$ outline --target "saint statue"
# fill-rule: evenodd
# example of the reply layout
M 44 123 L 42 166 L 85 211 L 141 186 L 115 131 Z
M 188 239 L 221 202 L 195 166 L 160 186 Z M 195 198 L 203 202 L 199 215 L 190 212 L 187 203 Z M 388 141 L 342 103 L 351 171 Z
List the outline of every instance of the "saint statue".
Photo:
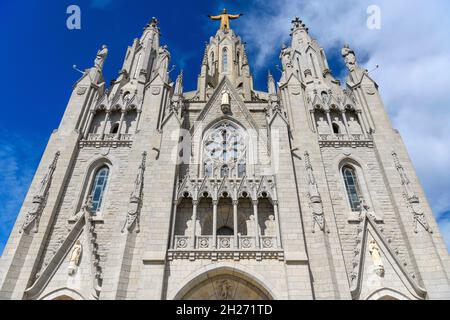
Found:
M 347 68 L 351 71 L 356 64 L 356 57 L 354 51 L 351 49 L 350 48 L 348 44 L 345 44 L 343 50 L 342 48 L 341 53 L 344 58 Z
M 288 68 L 292 68 L 292 60 L 291 53 L 292 55 L 292 50 L 290 47 L 286 47 L 283 43 L 281 53 L 280 52 L 280 57 L 282 64 L 283 71 L 284 71 Z
M 321 134 L 330 134 L 330 127 L 327 121 L 325 121 L 323 117 L 319 117 L 319 121 L 318 119 L 317 124 L 318 133 Z
M 82 248 L 81 241 L 78 239 L 75 244 L 72 250 L 69 261 L 69 275 L 73 275 L 76 271 L 77 267 L 79 264 L 82 252 Z
M 374 239 L 371 239 L 369 243 L 369 252 L 371 255 L 373 263 L 374 264 L 376 273 L 380 276 L 384 276 L 384 268 L 383 263 L 381 257 L 380 249 Z
M 265 221 L 265 224 L 266 228 L 264 234 L 268 236 L 275 236 L 276 234 L 276 228 L 275 219 L 274 215 L 269 215 L 268 220 Z
M 219 20 L 221 21 L 220 28 L 221 30 L 228 31 L 230 28 L 229 20 L 236 19 L 237 19 L 244 14 L 228 14 L 226 9 L 223 9 L 222 13 L 220 15 L 214 16 L 208 15 L 208 17 L 212 20 Z
M 348 125 L 350 133 L 353 134 L 360 134 L 362 133 L 361 126 L 360 127 L 359 122 L 354 119 L 354 117 L 350 117 L 348 121 Z
M 102 45 L 101 49 L 97 52 L 96 58 L 94 62 L 94 66 L 100 70 L 100 72 L 103 68 L 104 63 L 108 54 L 108 50 L 106 45 Z
M 166 78 L 169 64 L 170 55 L 167 49 L 167 45 L 164 45 L 158 49 L 158 59 L 157 57 L 156 69 L 164 80 Z

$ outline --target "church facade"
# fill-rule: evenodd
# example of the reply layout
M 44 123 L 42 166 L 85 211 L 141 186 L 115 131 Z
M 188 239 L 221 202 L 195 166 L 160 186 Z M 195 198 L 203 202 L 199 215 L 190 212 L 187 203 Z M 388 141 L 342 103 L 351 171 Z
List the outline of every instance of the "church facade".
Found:
M 349 73 L 344 87 L 332 75 L 323 50 L 297 17 L 292 22 L 291 43 L 280 50 L 282 73 L 278 82 L 269 73 L 266 92 L 255 90 L 244 43 L 229 26 L 229 20 L 240 16 L 225 13 L 212 19 L 222 19 L 221 27 L 205 47 L 196 91 L 184 92 L 182 72 L 173 83 L 169 76 L 170 54 L 167 47 L 160 44 L 160 31 L 155 18 L 146 26 L 142 35 L 129 46 L 118 78 L 107 88 L 101 72 L 109 50 L 104 45 L 98 52 L 93 65 L 75 84 L 61 123 L 51 136 L 0 261 L 0 299 L 395 299 L 450 299 L 450 266 L 448 253 L 431 210 L 400 135 L 391 125 L 376 84 L 367 71 L 359 66 L 354 52 L 347 44 L 341 51 Z

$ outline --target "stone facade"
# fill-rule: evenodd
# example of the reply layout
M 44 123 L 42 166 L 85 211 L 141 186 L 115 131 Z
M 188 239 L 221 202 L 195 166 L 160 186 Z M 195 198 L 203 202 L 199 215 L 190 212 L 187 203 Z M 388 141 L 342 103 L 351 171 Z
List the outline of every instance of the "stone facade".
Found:
M 281 49 L 282 76 L 277 84 L 269 73 L 267 92 L 255 91 L 244 44 L 231 28 L 219 29 L 206 46 L 196 91 L 184 92 L 182 72 L 173 83 L 169 77 L 170 54 L 166 46 L 161 46 L 157 19 L 153 19 L 128 49 L 119 77 L 107 89 L 101 71 L 109 50 L 104 46 L 98 51 L 94 64 L 76 83 L 59 128 L 52 134 L 1 259 L 0 299 L 450 299 L 449 257 L 431 210 L 399 134 L 391 126 L 376 84 L 358 64 L 354 51 L 347 45 L 341 50 L 349 72 L 345 89 L 331 75 L 323 49 L 311 38 L 305 25 L 297 18 L 292 21 L 291 45 Z

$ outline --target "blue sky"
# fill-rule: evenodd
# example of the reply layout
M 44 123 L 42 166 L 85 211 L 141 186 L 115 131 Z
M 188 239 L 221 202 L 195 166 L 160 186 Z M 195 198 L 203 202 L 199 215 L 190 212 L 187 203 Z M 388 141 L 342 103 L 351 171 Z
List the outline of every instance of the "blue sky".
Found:
M 162 35 L 161 42 L 168 45 L 175 69 L 171 75 L 173 79 L 180 70 L 184 69 L 186 91 L 194 89 L 199 71 L 205 42 L 217 30 L 217 23 L 209 20 L 205 15 L 218 13 L 225 6 L 233 13 L 242 12 L 246 15 L 238 21 L 232 21 L 232 27 L 247 43 L 249 58 L 257 89 L 265 90 L 267 69 L 279 78 L 276 68 L 280 44 L 289 40 L 290 19 L 298 14 L 310 28 L 312 34 L 325 49 L 334 75 L 341 80 L 345 74 L 339 48 L 348 41 L 356 51 L 360 63 L 371 70 L 377 63 L 381 67 L 372 74 L 379 84 L 394 126 L 400 130 L 448 245 L 450 240 L 450 149 L 448 145 L 450 133 L 450 98 L 447 92 L 450 85 L 450 42 L 450 19 L 446 16 L 450 10 L 450 2 L 443 0 L 435 0 L 432 7 L 426 6 L 424 1 L 352 0 L 331 1 L 281 0 L 273 1 L 251 0 L 233 0 L 225 1 L 207 0 L 185 1 L 114 0 L 54 1 L 43 0 L 25 1 L 2 0 L 0 4 L 1 40 L 0 60 L 2 75 L 0 85 L 7 90 L 2 97 L 2 104 L 5 115 L 0 130 L 0 203 L 0 254 L 3 249 L 51 132 L 58 127 L 74 83 L 80 75 L 71 68 L 75 64 L 81 69 L 91 67 L 98 49 L 103 43 L 109 46 L 109 54 L 104 71 L 106 82 L 114 79 L 122 65 L 127 46 L 132 44 L 133 39 L 140 36 L 143 28 L 153 15 L 159 19 Z M 367 7 L 370 3 L 381 7 L 382 26 L 380 30 L 370 30 L 366 27 Z M 77 4 L 81 9 L 81 30 L 70 30 L 66 28 L 67 6 Z M 417 12 L 422 12 L 421 18 L 417 20 Z

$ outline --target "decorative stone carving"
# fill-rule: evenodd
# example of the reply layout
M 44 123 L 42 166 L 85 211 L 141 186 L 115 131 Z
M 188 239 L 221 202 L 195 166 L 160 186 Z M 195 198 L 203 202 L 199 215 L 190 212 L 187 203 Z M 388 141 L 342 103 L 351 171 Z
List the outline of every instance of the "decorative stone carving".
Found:
M 276 228 L 276 223 L 274 215 L 269 215 L 268 220 L 265 221 L 265 225 L 266 227 L 265 232 L 264 234 L 268 236 L 276 236 L 277 233 Z
M 73 248 L 70 256 L 69 263 L 68 271 L 69 275 L 74 275 L 76 272 L 79 265 L 80 260 L 82 253 L 82 245 L 80 240 L 78 239 L 75 244 Z
M 143 151 L 142 156 L 142 160 L 138 170 L 138 173 L 134 185 L 134 189 L 130 197 L 129 206 L 127 214 L 126 220 L 122 229 L 122 232 L 124 232 L 125 228 L 130 232 L 131 232 L 134 225 L 136 225 L 136 230 L 137 234 L 140 230 L 139 222 L 140 218 L 139 216 L 142 198 L 143 180 L 144 179 L 145 165 L 147 153 Z
M 53 160 L 46 174 L 42 180 L 38 191 L 33 198 L 32 202 L 32 206 L 25 216 L 25 220 L 19 232 L 26 231 L 34 221 L 34 227 L 33 229 L 35 233 L 38 231 L 39 218 L 44 208 L 48 193 L 56 166 L 57 161 L 60 155 L 60 151 L 56 152 Z
M 324 214 L 323 210 L 323 206 L 320 194 L 318 190 L 311 163 L 309 153 L 306 151 L 304 154 L 305 160 L 304 158 L 305 164 L 305 169 L 307 177 L 308 189 L 308 194 L 310 201 L 310 207 L 312 211 L 313 215 L 313 221 L 312 232 L 315 233 L 315 226 L 318 225 L 321 231 L 325 231 L 329 233 L 329 230 L 326 230 Z
M 381 252 L 379 247 L 374 239 L 373 239 L 369 241 L 369 247 L 368 245 L 369 252 L 371 255 L 373 263 L 375 267 L 375 271 L 378 276 L 383 277 L 385 272 L 383 264 L 381 257 Z
M 292 68 L 292 56 L 291 58 L 292 52 L 292 48 L 288 47 L 286 47 L 283 43 L 282 48 L 280 55 L 280 58 L 282 63 L 283 71 L 285 71 L 286 73 L 287 70 Z
M 418 197 L 412 188 L 410 180 L 409 180 L 405 171 L 398 158 L 397 154 L 393 150 L 392 154 L 394 161 L 395 166 L 400 176 L 401 182 L 403 186 L 404 190 L 404 197 L 406 201 L 407 205 L 409 209 L 413 215 L 414 225 L 414 232 L 418 234 L 418 227 L 419 223 L 427 232 L 433 233 L 425 217 Z
M 87 90 L 87 87 L 83 86 L 79 87 L 77 90 L 77 94 L 80 95 L 84 95 Z
M 219 280 L 215 282 L 215 287 L 217 291 L 217 298 L 220 300 L 228 300 L 232 299 L 234 290 L 235 290 L 235 283 L 226 279 L 222 280 Z

